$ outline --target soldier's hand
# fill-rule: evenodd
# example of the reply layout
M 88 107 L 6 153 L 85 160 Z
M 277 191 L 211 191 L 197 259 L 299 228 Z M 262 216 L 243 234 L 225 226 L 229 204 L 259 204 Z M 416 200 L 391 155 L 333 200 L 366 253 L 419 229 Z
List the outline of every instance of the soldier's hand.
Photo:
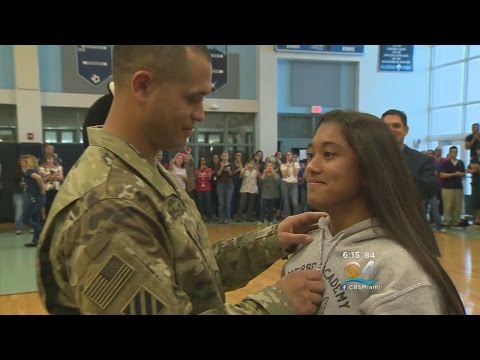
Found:
M 325 287 L 320 270 L 308 270 L 291 273 L 281 278 L 275 286 L 284 292 L 293 304 L 299 315 L 311 315 L 317 312 L 323 298 Z
M 293 247 L 299 244 L 305 244 L 309 243 L 314 239 L 309 235 L 305 234 L 318 228 L 318 220 L 322 217 L 328 216 L 328 214 L 324 212 L 306 212 L 304 213 L 288 217 L 279 224 L 277 230 L 277 236 L 281 247 L 289 253 Z

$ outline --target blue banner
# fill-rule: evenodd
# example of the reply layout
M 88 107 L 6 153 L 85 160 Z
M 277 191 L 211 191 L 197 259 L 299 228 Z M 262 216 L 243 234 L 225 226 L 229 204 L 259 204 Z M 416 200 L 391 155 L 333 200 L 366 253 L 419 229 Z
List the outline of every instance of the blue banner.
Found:
M 228 72 L 227 49 L 227 45 L 207 45 L 208 49 L 209 48 L 212 59 L 212 95 L 222 87 L 226 85 L 228 81 Z
M 413 71 L 413 51 L 414 45 L 379 45 L 379 71 Z
M 364 45 L 275 45 L 275 51 L 294 52 L 324 53 L 349 54 L 360 55 L 364 55 Z
M 112 73 L 112 45 L 76 45 L 77 49 L 77 68 L 78 74 L 92 85 L 94 86 L 98 86 L 111 77 Z

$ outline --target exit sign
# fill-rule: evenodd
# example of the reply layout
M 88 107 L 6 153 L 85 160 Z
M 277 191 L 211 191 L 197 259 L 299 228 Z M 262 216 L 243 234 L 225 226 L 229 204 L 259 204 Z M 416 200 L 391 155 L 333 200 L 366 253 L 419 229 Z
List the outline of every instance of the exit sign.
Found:
M 311 113 L 316 113 L 318 114 L 322 112 L 322 106 L 311 106 Z

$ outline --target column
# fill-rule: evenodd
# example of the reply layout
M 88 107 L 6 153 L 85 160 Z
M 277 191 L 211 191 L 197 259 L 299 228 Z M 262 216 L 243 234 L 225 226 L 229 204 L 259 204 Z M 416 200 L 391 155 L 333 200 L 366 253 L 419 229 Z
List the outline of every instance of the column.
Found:
M 14 45 L 14 58 L 16 91 L 17 117 L 17 138 L 19 143 L 27 142 L 38 143 L 43 143 L 41 96 L 39 72 L 38 51 L 37 45 Z M 28 139 L 27 133 L 34 133 L 34 139 Z
M 261 149 L 264 153 L 264 158 L 275 154 L 277 147 L 278 131 L 277 108 L 277 60 L 273 45 L 257 45 L 257 89 L 259 109 L 255 119 L 256 143 L 255 141 L 256 150 Z

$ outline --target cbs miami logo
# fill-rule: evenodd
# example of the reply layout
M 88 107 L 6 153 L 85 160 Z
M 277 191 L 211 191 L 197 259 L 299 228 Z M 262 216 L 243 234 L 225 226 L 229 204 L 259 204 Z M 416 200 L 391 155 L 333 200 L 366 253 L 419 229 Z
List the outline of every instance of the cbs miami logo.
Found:
M 362 269 L 361 265 L 356 261 L 350 261 L 346 263 L 344 269 L 344 273 L 347 278 L 340 285 L 341 290 L 354 289 L 380 289 L 380 286 L 374 284 L 378 283 L 378 279 L 374 279 L 370 280 L 361 277 L 367 277 L 372 278 L 375 274 L 375 262 L 371 259 Z

